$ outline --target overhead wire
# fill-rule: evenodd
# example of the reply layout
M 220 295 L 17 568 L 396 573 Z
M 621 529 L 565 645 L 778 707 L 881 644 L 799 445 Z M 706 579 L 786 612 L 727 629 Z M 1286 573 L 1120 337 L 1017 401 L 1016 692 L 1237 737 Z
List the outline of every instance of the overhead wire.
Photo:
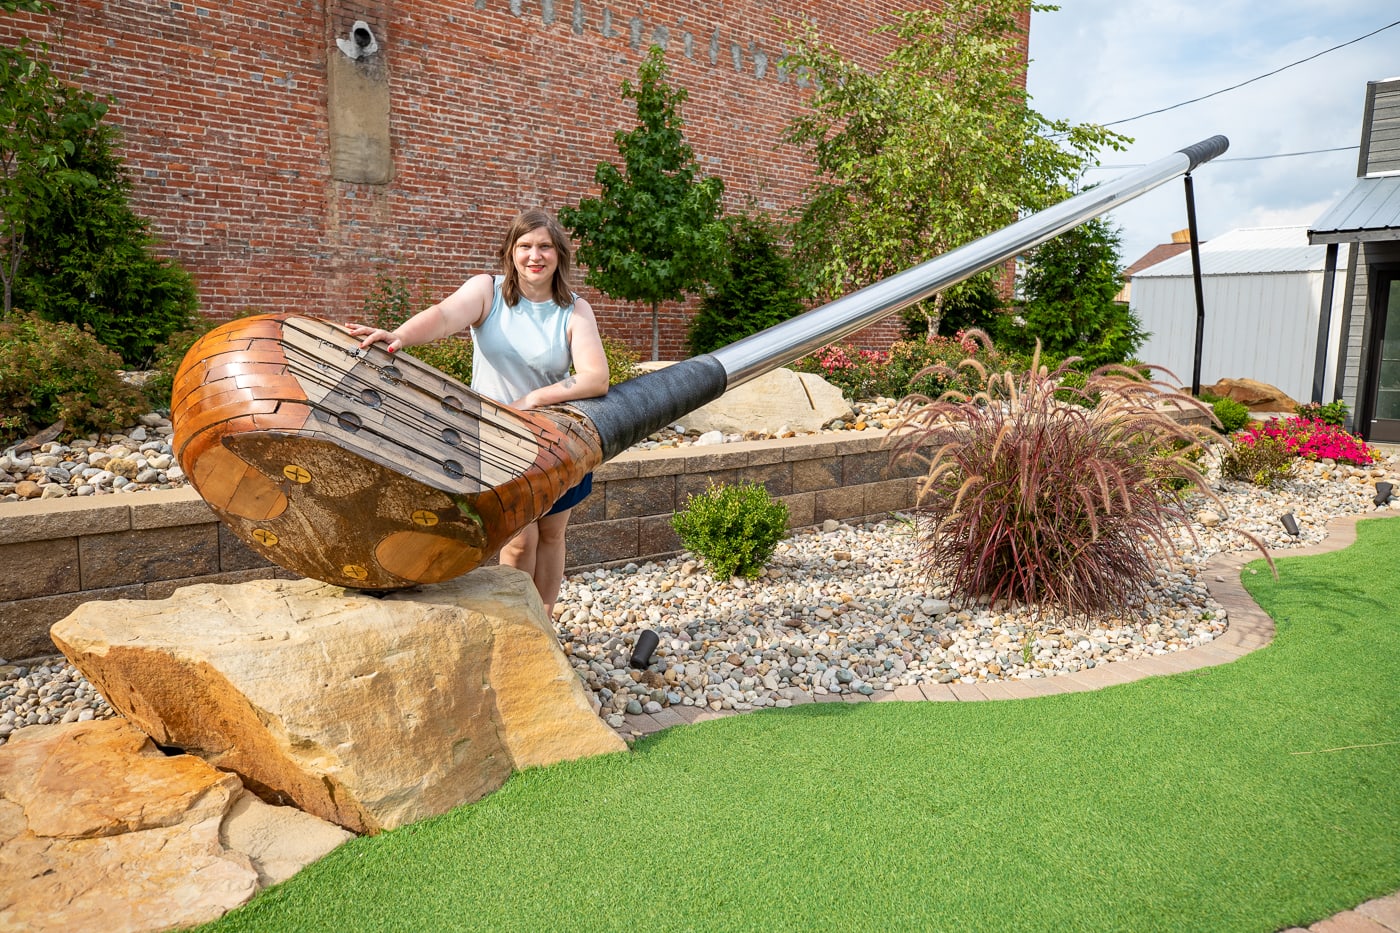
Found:
M 1119 125 L 1176 109 L 1229 92 L 1272 76 L 1330 53 L 1362 41 L 1400 24 L 1399 19 L 1363 35 L 1323 50 L 1270 71 L 1222 89 L 1165 107 L 1145 112 L 1134 116 L 1108 122 L 1099 125 L 1106 127 Z
M 1213 159 L 1212 164 L 1231 162 L 1265 161 L 1265 160 L 1360 150 L 1358 145 L 1345 146 L 1254 156 L 1224 157 Z M 1084 171 L 1119 171 L 1142 167 L 1149 163 L 1128 163 L 1124 164 L 1089 166 Z

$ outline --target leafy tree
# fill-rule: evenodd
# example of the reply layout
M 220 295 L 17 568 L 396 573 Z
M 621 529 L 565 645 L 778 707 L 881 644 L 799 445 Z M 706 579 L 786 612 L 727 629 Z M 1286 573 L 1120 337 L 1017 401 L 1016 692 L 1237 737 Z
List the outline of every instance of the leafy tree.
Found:
M 1027 0 L 947 0 L 937 9 L 895 13 L 895 22 L 877 31 L 893 33 L 898 42 L 879 70 L 865 71 L 823 42 L 812 27 L 798 37 L 784 64 L 816 82 L 807 111 L 788 126 L 787 139 L 811 150 L 818 174 L 794 231 L 794 255 L 805 279 L 817 294 L 830 298 L 885 278 L 1006 225 L 1023 211 L 1041 209 L 1064 196 L 1064 180 L 1075 175 L 1103 145 L 1120 148 L 1125 138 L 1097 126 L 1049 120 L 1033 109 L 1015 74 L 1022 37 L 1017 15 L 1027 10 Z M 937 334 L 946 295 L 924 302 L 928 335 Z M 1031 10 L 1053 9 L 1032 3 Z
M 726 226 L 719 218 L 724 183 L 718 178 L 698 175 L 693 150 L 684 142 L 679 107 L 689 96 L 683 88 L 670 88 L 663 49 L 653 45 L 639 69 L 637 84 L 623 80 L 622 97 L 635 101 L 639 126 L 613 135 L 624 166 L 601 161 L 596 167 L 595 181 L 601 188 L 600 198 L 582 200 L 576 208 L 561 208 L 558 218 L 580 240 L 578 259 L 587 267 L 586 282 L 612 297 L 651 303 L 654 359 L 659 355 L 659 304 L 698 291 L 721 261 Z
M 62 80 L 47 62 L 47 46 L 24 42 L 0 50 L 0 276 L 4 285 L 4 316 L 17 304 L 47 320 L 89 326 L 103 344 L 117 351 L 128 366 L 145 365 L 170 334 L 190 325 L 198 294 L 190 276 L 175 264 L 154 254 L 148 223 L 133 212 L 128 203 L 130 183 L 117 149 L 117 131 L 101 122 L 108 109 L 105 101 Z M 2 0 L 0 10 L 42 12 L 48 4 L 29 0 Z
M 53 72 L 46 58 L 47 46 L 22 37 L 16 44 L 0 46 L 0 283 L 3 287 L 3 319 L 8 319 L 13 308 L 13 292 L 31 229 L 45 221 L 44 213 L 54 192 L 66 188 L 91 186 L 95 181 L 67 164 L 76 146 L 70 137 L 97 125 L 107 108 L 98 101 L 70 94 L 70 90 Z M 37 13 L 47 11 L 49 5 L 35 0 L 2 0 L 0 10 L 11 13 L 21 11 Z
M 779 243 L 778 232 L 772 221 L 760 216 L 737 216 L 728 220 L 727 263 L 702 299 L 699 310 L 690 325 L 688 343 L 692 355 L 707 353 L 788 319 L 802 312 L 804 306 L 791 263 Z
M 1086 368 L 1128 361 L 1147 337 L 1138 318 L 1128 307 L 1113 300 L 1124 284 L 1120 261 L 1121 239 L 1119 232 L 1104 219 L 1093 219 L 1038 246 L 1028 255 L 1021 281 L 1025 302 L 1020 312 L 1026 323 L 1020 330 L 1022 349 L 1029 349 L 1038 338 L 1046 353 L 1058 358 L 1082 356 Z

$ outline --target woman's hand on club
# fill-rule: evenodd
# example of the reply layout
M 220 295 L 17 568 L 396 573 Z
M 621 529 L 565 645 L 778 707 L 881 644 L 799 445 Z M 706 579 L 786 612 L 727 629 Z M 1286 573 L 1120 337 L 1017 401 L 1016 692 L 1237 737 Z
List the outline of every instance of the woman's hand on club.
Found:
M 387 352 L 393 353 L 403 347 L 403 340 L 394 332 L 351 323 L 347 325 L 348 332 L 353 336 L 363 338 L 359 345 L 361 349 L 366 349 L 376 343 L 383 343 Z

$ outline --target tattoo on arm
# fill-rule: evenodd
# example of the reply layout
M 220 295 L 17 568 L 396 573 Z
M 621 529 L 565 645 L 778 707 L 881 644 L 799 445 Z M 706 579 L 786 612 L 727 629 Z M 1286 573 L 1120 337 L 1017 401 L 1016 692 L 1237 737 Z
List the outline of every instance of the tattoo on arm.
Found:
M 572 388 L 576 383 L 576 379 L 574 375 L 570 374 L 565 379 L 561 381 L 560 385 L 566 389 Z

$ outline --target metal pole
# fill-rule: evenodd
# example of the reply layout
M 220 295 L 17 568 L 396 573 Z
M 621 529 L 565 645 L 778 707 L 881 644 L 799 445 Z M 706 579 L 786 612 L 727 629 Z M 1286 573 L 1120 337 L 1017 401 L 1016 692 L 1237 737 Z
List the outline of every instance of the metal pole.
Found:
M 1193 369 L 1191 394 L 1199 397 L 1200 389 L 1205 314 L 1200 256 L 1192 178 L 1189 171 L 1184 176 L 1185 193 L 1196 306 L 1196 324 Z
M 713 352 L 712 356 L 724 367 L 728 389 L 784 365 L 867 326 L 886 316 L 1007 260 L 1184 173 L 1188 173 L 1198 165 L 1225 152 L 1230 142 L 1219 134 L 1178 151 L 1117 180 L 1100 185 L 952 251 Z
M 619 384 L 602 398 L 577 400 L 566 405 L 591 422 L 601 440 L 605 460 L 617 455 L 649 434 L 713 400 L 731 388 L 776 369 L 863 328 L 892 313 L 1001 263 L 1190 170 L 1227 150 L 1229 143 L 1225 136 L 1215 136 L 1187 147 L 1121 178 L 1079 194 L 952 251 L 707 354 L 703 354 Z
M 1314 373 L 1312 388 L 1311 401 L 1317 404 L 1322 404 L 1330 329 L 1330 320 L 1334 297 L 1335 279 L 1338 254 L 1338 243 L 1329 243 L 1326 248 L 1324 276 L 1320 309 Z

